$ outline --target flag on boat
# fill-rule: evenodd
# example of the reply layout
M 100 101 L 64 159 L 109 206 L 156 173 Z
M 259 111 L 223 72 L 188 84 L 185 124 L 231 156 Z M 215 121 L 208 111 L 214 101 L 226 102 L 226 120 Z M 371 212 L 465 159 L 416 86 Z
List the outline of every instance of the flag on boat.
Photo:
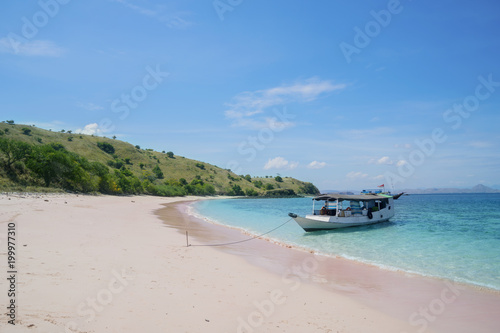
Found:
M 378 187 L 385 187 L 385 184 L 381 184 L 383 185 L 379 185 Z

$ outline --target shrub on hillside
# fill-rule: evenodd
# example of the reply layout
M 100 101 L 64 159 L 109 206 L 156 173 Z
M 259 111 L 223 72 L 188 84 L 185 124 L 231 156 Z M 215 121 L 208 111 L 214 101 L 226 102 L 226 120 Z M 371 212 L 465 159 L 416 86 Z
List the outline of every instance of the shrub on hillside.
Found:
M 50 145 L 53 149 L 57 151 L 61 150 L 65 150 L 65 148 L 62 144 L 58 143 L 51 143 Z
M 230 192 L 229 191 L 228 195 L 233 196 L 244 196 L 245 194 L 239 185 L 233 185 Z
M 275 189 L 274 188 L 274 187 L 273 185 L 268 183 L 268 184 L 265 185 L 264 189 L 268 191 L 271 190 Z
M 155 174 L 156 178 L 161 179 L 165 178 L 163 173 L 157 164 L 153 169 L 153 173 Z
M 245 191 L 245 195 L 248 196 L 258 196 L 258 192 L 253 189 L 246 189 Z
M 114 159 L 107 162 L 108 165 L 116 169 L 121 169 L 124 165 L 123 161 L 122 161 L 118 159 Z
M 97 142 L 97 146 L 103 151 L 109 154 L 114 154 L 115 152 L 115 148 L 111 144 L 104 142 Z

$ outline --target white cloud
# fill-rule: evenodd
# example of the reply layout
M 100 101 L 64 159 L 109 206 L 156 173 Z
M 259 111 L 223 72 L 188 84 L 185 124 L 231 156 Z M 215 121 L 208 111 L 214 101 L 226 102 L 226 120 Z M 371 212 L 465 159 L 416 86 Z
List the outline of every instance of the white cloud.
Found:
M 52 41 L 43 40 L 23 41 L 23 42 L 5 37 L 0 39 L 0 53 L 7 53 L 20 55 L 27 56 L 37 56 L 54 57 L 58 57 L 62 55 L 65 51 L 64 49 L 58 46 Z
M 96 123 L 90 123 L 92 124 L 88 124 L 82 129 L 77 129 L 75 132 L 77 133 L 89 135 L 102 135 L 105 133 L 98 127 L 100 126 Z
M 344 89 L 347 85 L 343 84 L 334 84 L 330 81 L 326 80 L 321 80 L 317 78 L 310 78 L 310 79 L 288 85 L 284 85 L 268 89 L 249 92 L 243 92 L 233 97 L 232 101 L 226 104 L 228 108 L 225 112 L 225 116 L 230 119 L 234 119 L 233 126 L 247 127 L 251 128 L 255 126 L 248 126 L 249 122 L 242 121 L 242 119 L 252 118 L 257 115 L 265 113 L 266 109 L 280 105 L 285 105 L 291 103 L 303 103 L 313 101 L 320 97 L 321 95 L 338 90 Z M 260 124 L 264 121 L 259 120 Z M 293 124 L 289 123 L 288 127 Z
M 381 158 L 376 161 L 376 164 L 393 164 L 393 161 L 387 156 L 385 156 Z
M 387 156 L 385 156 L 378 159 L 370 159 L 368 163 L 370 164 L 385 165 L 391 165 L 395 163 Z
M 322 94 L 346 88 L 346 84 L 338 84 L 334 85 L 331 81 L 323 80 L 316 78 L 311 78 L 303 82 L 299 82 L 289 85 L 285 85 L 264 90 L 259 90 L 251 92 L 244 92 L 239 94 L 234 97 L 232 102 L 227 104 L 230 108 L 225 113 L 228 118 L 235 118 L 251 116 L 255 114 L 262 113 L 265 109 L 273 106 L 286 104 L 296 102 L 307 102 L 315 100 Z
M 105 110 L 104 109 L 104 107 L 97 105 L 93 103 L 77 103 L 77 106 L 84 109 L 91 111 Z
M 293 127 L 295 124 L 289 121 L 279 121 L 275 118 L 265 117 L 267 118 L 257 120 L 253 119 L 243 118 L 236 119 L 232 126 L 243 127 L 254 130 L 259 130 L 265 128 L 273 129 L 277 132 L 287 128 Z
M 112 1 L 120 3 L 125 6 L 139 13 L 140 14 L 148 16 L 156 16 L 158 13 L 156 11 L 149 9 L 144 8 L 136 5 L 128 1 L 124 0 L 112 0 Z
M 154 9 L 145 8 L 134 4 L 132 1 L 124 0 L 112 0 L 110 1 L 117 2 L 134 11 L 142 15 L 154 18 L 159 21 L 166 24 L 169 28 L 176 29 L 184 29 L 188 27 L 193 25 L 193 22 L 187 20 L 186 16 L 190 16 L 190 13 L 186 12 L 177 12 L 165 14 L 167 11 L 165 6 L 158 6 Z
M 480 141 L 469 142 L 468 146 L 475 148 L 488 148 L 493 146 L 494 145 L 490 142 Z
M 285 159 L 282 157 L 275 157 L 277 158 L 269 159 L 268 161 L 264 167 L 265 170 L 272 169 L 294 169 L 298 166 L 299 162 L 290 162 Z
M 367 177 L 369 175 L 361 172 L 357 172 L 351 171 L 345 176 L 348 178 L 353 180 L 356 179 L 363 179 Z
M 376 128 L 361 129 L 357 129 L 338 131 L 337 133 L 349 139 L 349 140 L 360 139 L 372 140 L 375 137 L 385 137 L 397 131 L 395 128 L 387 127 L 378 127 Z
M 194 25 L 194 23 L 190 21 L 189 21 L 185 18 L 180 17 L 190 15 L 187 13 L 183 13 L 179 12 L 174 15 L 170 16 L 165 16 L 161 17 L 161 21 L 165 22 L 168 27 L 174 29 L 185 29 L 193 25 Z
M 399 160 L 396 164 L 397 167 L 402 166 L 408 163 L 406 160 Z
M 397 148 L 402 148 L 409 149 L 413 146 L 412 145 L 407 143 L 408 144 L 394 144 L 394 147 Z
M 325 162 L 314 161 L 310 163 L 307 167 L 307 168 L 314 169 L 320 169 L 325 167 L 326 166 L 326 162 Z

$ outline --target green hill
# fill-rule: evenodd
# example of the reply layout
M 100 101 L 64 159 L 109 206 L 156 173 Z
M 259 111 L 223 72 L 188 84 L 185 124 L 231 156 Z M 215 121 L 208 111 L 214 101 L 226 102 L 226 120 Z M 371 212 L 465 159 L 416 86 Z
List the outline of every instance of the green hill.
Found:
M 299 194 L 318 194 L 318 190 L 313 184 L 286 177 L 264 177 L 258 178 L 240 175 L 213 165 L 190 159 L 168 152 L 160 152 L 142 148 L 119 140 L 82 134 L 54 132 L 27 125 L 20 125 L 3 122 L 0 126 L 0 191 L 45 191 L 62 190 L 78 192 L 99 192 L 109 194 L 148 194 L 169 196 L 190 194 L 201 195 L 214 195 L 285 196 Z

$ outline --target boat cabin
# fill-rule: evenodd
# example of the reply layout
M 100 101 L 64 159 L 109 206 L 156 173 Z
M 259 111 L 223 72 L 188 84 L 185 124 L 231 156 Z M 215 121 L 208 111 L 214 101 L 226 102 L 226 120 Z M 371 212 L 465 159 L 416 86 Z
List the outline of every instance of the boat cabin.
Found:
M 324 215 L 342 217 L 349 217 L 358 215 L 361 216 L 366 216 L 370 213 L 382 210 L 386 208 L 391 209 L 390 202 L 389 200 L 391 196 L 380 194 L 345 195 L 335 194 L 330 194 L 326 195 L 323 195 L 313 198 L 313 215 Z M 317 202 L 322 202 L 322 204 L 315 203 Z

